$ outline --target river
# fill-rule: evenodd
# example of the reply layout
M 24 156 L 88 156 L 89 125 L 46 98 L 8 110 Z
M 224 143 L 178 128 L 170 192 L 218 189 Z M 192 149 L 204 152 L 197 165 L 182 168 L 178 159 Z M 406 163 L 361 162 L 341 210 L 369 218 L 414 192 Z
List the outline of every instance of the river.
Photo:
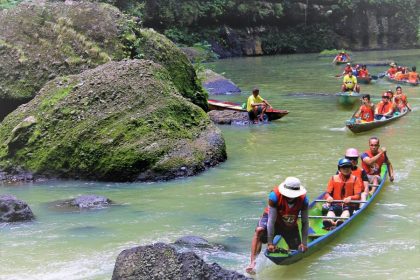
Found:
M 266 125 L 246 126 L 221 126 L 227 145 L 228 161 L 197 176 L 159 183 L 111 183 L 76 181 L 56 181 L 19 185 L 0 185 L 0 194 L 12 194 L 28 203 L 37 217 L 33 223 L 3 224 L 0 228 L 0 279 L 110 279 L 117 255 L 125 248 L 157 242 L 172 242 L 185 235 L 197 235 L 227 247 L 225 252 L 208 250 L 200 254 L 206 260 L 243 273 L 249 261 L 250 242 L 258 219 L 261 214 L 270 190 L 288 176 L 297 176 L 307 188 L 310 200 L 325 190 L 329 177 L 335 173 L 337 161 L 348 147 L 354 147 L 362 151 L 368 148 L 368 138 L 374 135 L 379 137 L 394 167 L 396 176 L 394 183 L 387 182 L 381 194 L 360 218 L 324 248 L 299 262 L 289 266 L 276 266 L 262 256 L 258 258 L 257 279 L 352 279 L 356 278 L 383 279 L 420 279 L 420 220 L 419 185 L 420 145 L 420 87 L 403 87 L 413 109 L 411 113 L 391 125 L 358 135 L 346 130 L 344 123 L 354 111 L 338 106 L 335 94 L 339 89 L 341 79 L 333 77 L 343 68 L 331 64 L 332 58 L 320 58 L 315 54 L 230 59 L 219 61 L 205 65 L 233 80 L 243 91 L 242 95 L 221 96 L 216 99 L 244 102 L 254 86 L 259 86 L 261 95 L 275 107 L 290 110 L 290 115 Z M 118 206 L 92 211 L 61 212 L 51 208 L 51 201 L 72 198 L 82 194 L 97 194 L 106 196 L 116 202 Z M 420 65 L 420 50 L 353 52 L 354 59 L 358 61 L 387 60 L 392 59 L 403 65 Z M 384 90 L 397 86 L 380 78 L 375 84 L 361 86 L 363 92 L 378 98 Z M 384 71 L 387 67 L 367 67 L 373 75 Z

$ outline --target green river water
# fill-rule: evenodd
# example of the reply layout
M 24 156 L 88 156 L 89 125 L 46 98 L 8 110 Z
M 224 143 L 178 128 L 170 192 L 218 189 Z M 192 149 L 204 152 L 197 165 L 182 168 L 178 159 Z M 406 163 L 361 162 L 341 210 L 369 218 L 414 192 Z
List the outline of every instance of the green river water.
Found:
M 320 58 L 315 54 L 230 59 L 205 65 L 233 80 L 243 91 L 242 95 L 217 96 L 216 99 L 244 102 L 253 86 L 259 86 L 261 94 L 275 107 L 290 110 L 290 115 L 266 125 L 248 126 L 221 126 L 227 145 L 228 158 L 226 162 L 195 177 L 156 183 L 107 183 L 76 181 L 58 181 L 20 185 L 0 185 L 0 194 L 13 194 L 28 203 L 36 216 L 35 222 L 0 225 L 0 279 L 110 279 L 117 255 L 124 249 L 156 242 L 173 242 L 184 235 L 197 235 L 225 246 L 227 251 L 210 250 L 198 253 L 208 262 L 216 262 L 225 267 L 242 273 L 249 260 L 250 243 L 256 223 L 261 214 L 270 190 L 288 176 L 298 176 L 306 187 L 311 200 L 325 189 L 329 177 L 335 173 L 337 161 L 348 147 L 354 147 L 361 151 L 367 149 L 368 138 L 374 134 L 381 139 L 381 145 L 386 147 L 396 175 L 394 183 L 387 182 L 382 192 L 365 213 L 324 248 L 299 262 L 289 266 L 276 266 L 262 256 L 258 258 L 256 279 L 420 279 L 420 205 L 419 201 L 420 161 L 420 87 L 402 87 L 414 109 L 411 113 L 391 125 L 358 135 L 353 134 L 345 128 L 344 122 L 351 116 L 354 110 L 338 107 L 335 95 L 342 80 L 332 77 L 341 71 L 342 67 L 330 64 L 332 58 Z M 76 197 L 82 194 L 96 194 L 103 195 L 117 202 L 118 206 L 100 210 L 76 212 L 59 212 L 49 206 L 52 201 Z M 420 50 L 358 52 L 353 54 L 355 61 L 395 59 L 399 64 L 420 66 Z M 362 85 L 362 92 L 379 97 L 382 91 L 396 86 L 383 79 L 371 85 Z M 388 67 L 368 67 L 372 75 L 383 71 Z

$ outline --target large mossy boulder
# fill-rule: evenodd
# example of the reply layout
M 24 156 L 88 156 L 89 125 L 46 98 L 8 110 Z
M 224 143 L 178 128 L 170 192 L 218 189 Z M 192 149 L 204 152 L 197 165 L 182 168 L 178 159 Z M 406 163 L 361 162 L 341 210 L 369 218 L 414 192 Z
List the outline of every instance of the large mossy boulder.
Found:
M 203 92 L 195 74 L 194 70 L 186 55 L 165 37 L 149 29 L 140 29 L 138 24 L 135 20 L 124 15 L 116 8 L 110 5 L 102 3 L 92 3 L 76 1 L 64 2 L 23 3 L 12 9 L 0 11 L 0 121 L 18 106 L 32 99 L 39 90 L 47 81 L 60 76 L 80 73 L 85 70 L 90 69 L 111 61 L 117 61 L 127 58 L 141 58 L 148 59 L 161 64 L 169 70 L 170 78 L 174 83 L 180 93 L 202 108 L 207 110 L 206 96 Z
M 21 106 L 6 117 L 0 125 L 0 171 L 11 173 L 21 170 L 32 173 L 36 176 L 91 179 L 113 181 L 153 181 L 193 175 L 226 159 L 225 143 L 219 129 L 213 125 L 205 112 L 182 96 L 172 81 L 169 72 L 164 67 L 149 60 L 126 60 L 118 62 L 111 62 L 77 75 L 57 78 L 47 83 L 33 100 Z

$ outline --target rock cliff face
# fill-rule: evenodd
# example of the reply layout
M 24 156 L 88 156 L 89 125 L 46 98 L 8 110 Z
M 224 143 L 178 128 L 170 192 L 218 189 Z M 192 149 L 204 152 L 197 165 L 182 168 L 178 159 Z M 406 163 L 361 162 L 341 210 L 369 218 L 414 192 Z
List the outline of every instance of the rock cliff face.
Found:
M 0 170 L 11 173 L 23 171 L 50 177 L 78 178 L 115 181 L 153 181 L 193 175 L 226 159 L 225 143 L 219 129 L 213 125 L 204 111 L 183 97 L 172 81 L 171 76 L 166 68 L 149 60 L 126 60 L 119 62 L 111 62 L 77 75 L 61 77 L 47 83 L 33 100 L 21 106 L 3 120 L 0 126 Z
M 197 81 L 194 70 L 187 58 L 172 42 L 163 36 L 151 30 L 145 29 L 141 30 L 136 21 L 124 15 L 116 8 L 110 5 L 102 3 L 92 3 L 76 1 L 57 2 L 37 1 L 34 3 L 23 3 L 12 9 L 0 11 L 0 121 L 19 105 L 31 100 L 42 86 L 48 81 L 60 76 L 80 73 L 85 70 L 94 68 L 110 61 L 118 61 L 125 58 L 141 58 L 148 59 L 161 64 L 169 70 L 170 77 L 180 93 L 202 108 L 207 109 L 206 97 Z
M 211 42 L 213 48 L 221 57 L 236 56 L 246 56 L 270 54 L 302 52 L 318 52 L 324 49 L 335 48 L 345 48 L 353 50 L 376 49 L 409 48 L 419 46 L 418 30 L 420 30 L 420 2 L 415 0 L 396 0 L 392 1 L 370 0 L 329 0 L 293 1 L 289 0 L 239 1 L 230 0 L 218 1 L 210 5 L 206 1 L 172 0 L 145 1 L 143 16 L 144 25 L 152 27 L 166 34 L 175 41 L 182 43 L 194 43 L 198 40 Z

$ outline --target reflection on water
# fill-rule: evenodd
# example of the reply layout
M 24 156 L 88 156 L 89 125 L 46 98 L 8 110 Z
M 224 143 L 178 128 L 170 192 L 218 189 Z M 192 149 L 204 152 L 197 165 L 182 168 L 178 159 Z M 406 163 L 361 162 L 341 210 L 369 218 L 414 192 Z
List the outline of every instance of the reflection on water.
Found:
M 288 176 L 299 177 L 308 190 L 309 197 L 313 198 L 325 189 L 329 177 L 335 173 L 337 161 L 348 147 L 366 150 L 369 136 L 376 135 L 387 149 L 396 173 L 395 184 L 387 183 L 377 202 L 354 224 L 320 251 L 294 265 L 284 267 L 276 266 L 261 256 L 258 260 L 258 279 L 327 279 L 365 277 L 372 279 L 414 279 L 420 272 L 418 262 L 420 239 L 418 192 L 420 148 L 418 138 L 420 131 L 420 88 L 403 88 L 414 110 L 404 118 L 386 127 L 358 135 L 353 134 L 344 128 L 344 122 L 353 113 L 338 106 L 335 95 L 342 80 L 332 77 L 341 71 L 341 67 L 330 64 L 330 58 L 318 58 L 316 54 L 230 59 L 207 65 L 218 72 L 223 72 L 244 90 L 243 95 L 221 96 L 217 98 L 244 103 L 253 86 L 259 86 L 263 97 L 276 107 L 288 109 L 291 113 L 280 120 L 266 125 L 250 126 L 221 126 L 227 145 L 228 161 L 196 177 L 166 182 L 142 184 L 101 183 L 77 181 L 56 181 L 47 183 L 0 187 L 0 193 L 10 193 L 29 203 L 37 219 L 33 223 L 1 225 L 0 230 L 0 279 L 110 279 L 115 261 L 119 252 L 127 248 L 159 241 L 172 242 L 184 235 L 198 235 L 223 246 L 227 251 L 201 252 L 205 260 L 242 272 L 249 260 L 250 243 L 254 228 L 265 205 L 268 192 Z M 119 205 L 100 210 L 60 212 L 47 207 L 51 202 L 73 198 L 83 194 L 96 194 L 108 197 Z M 393 52 L 363 52 L 354 54 L 356 61 L 395 59 L 399 64 L 420 65 L 420 50 Z M 362 86 L 362 91 L 378 97 L 382 91 L 396 86 L 384 80 L 378 80 L 376 84 Z M 372 74 L 384 71 L 387 67 L 369 67 Z

